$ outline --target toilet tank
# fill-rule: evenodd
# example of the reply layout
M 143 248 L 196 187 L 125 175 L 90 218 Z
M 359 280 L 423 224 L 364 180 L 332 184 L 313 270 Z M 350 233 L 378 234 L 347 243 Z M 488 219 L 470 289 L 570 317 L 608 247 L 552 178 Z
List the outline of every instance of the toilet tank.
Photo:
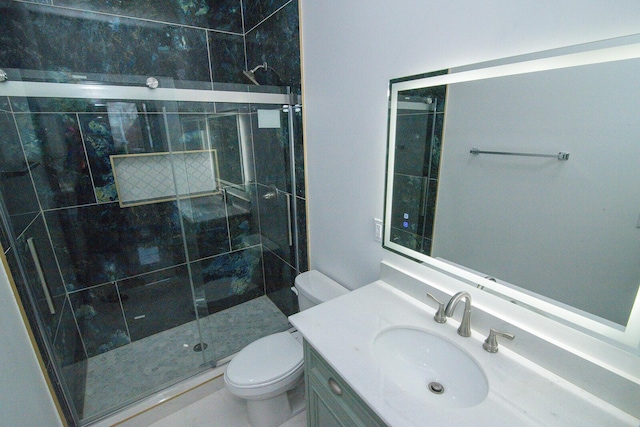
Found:
M 323 274 L 316 270 L 311 270 L 298 275 L 295 280 L 295 287 L 298 292 L 298 299 L 300 310 L 301 311 L 321 303 L 348 293 L 350 291 L 344 287 Z

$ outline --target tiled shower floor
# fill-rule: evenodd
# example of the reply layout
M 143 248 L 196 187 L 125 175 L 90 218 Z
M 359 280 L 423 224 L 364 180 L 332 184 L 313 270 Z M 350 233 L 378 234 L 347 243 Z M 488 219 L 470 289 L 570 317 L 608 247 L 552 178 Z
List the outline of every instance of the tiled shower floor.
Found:
M 193 322 L 165 331 L 91 358 L 88 361 L 83 418 L 91 418 L 108 412 L 159 390 L 210 366 L 212 362 L 226 357 L 238 351 L 251 342 L 263 336 L 288 329 L 290 326 L 285 315 L 265 296 L 263 296 L 200 319 L 200 323 L 203 339 L 209 346 L 202 352 L 197 352 L 192 348 L 199 343 L 197 322 Z

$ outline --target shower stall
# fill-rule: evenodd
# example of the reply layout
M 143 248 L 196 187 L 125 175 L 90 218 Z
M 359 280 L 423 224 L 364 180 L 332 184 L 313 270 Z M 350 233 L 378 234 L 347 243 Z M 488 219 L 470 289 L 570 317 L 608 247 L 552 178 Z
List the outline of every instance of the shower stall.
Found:
M 287 315 L 298 310 L 291 288 L 296 274 L 307 269 L 301 126 L 301 109 L 297 97 L 285 88 L 232 85 L 222 90 L 176 89 L 173 79 L 89 74 L 71 75 L 62 83 L 49 79 L 27 78 L 17 70 L 8 70 L 9 80 L 0 83 L 0 228 L 5 265 L 16 287 L 56 394 L 70 425 L 84 425 L 208 368 L 221 364 L 248 343 L 264 335 L 288 329 Z

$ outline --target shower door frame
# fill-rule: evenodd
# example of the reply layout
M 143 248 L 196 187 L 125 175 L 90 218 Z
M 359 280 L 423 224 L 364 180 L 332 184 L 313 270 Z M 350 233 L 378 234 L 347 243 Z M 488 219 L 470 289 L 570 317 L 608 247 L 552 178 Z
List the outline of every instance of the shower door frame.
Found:
M 45 98 L 61 98 L 144 101 L 198 102 L 264 105 L 278 105 L 280 109 L 288 113 L 291 184 L 294 203 L 292 207 L 293 221 L 289 218 L 291 230 L 295 237 L 293 241 L 295 270 L 299 273 L 298 228 L 296 213 L 295 195 L 296 191 L 293 132 L 293 106 L 300 107 L 300 97 L 292 94 L 289 87 L 286 93 L 276 93 L 170 88 L 161 87 L 153 89 L 147 87 L 92 83 L 58 83 L 27 81 L 5 81 L 0 84 L 0 97 Z M 27 327 L 35 337 L 31 341 L 38 356 L 42 370 L 63 423 L 74 425 L 82 425 L 89 421 L 96 421 L 92 417 L 81 419 L 77 413 L 62 379 L 61 367 L 57 366 L 53 345 L 43 328 L 43 322 L 36 307 L 28 279 L 20 258 L 16 252 L 19 271 L 11 271 L 3 253 L 3 265 L 10 280 L 18 304 L 21 310 L 32 314 L 23 317 Z M 24 301 L 18 293 L 13 277 L 14 273 L 22 275 L 27 288 L 25 291 L 29 301 Z M 0 214 L 12 242 L 16 243 L 13 231 L 8 225 L 10 220 L 3 206 Z

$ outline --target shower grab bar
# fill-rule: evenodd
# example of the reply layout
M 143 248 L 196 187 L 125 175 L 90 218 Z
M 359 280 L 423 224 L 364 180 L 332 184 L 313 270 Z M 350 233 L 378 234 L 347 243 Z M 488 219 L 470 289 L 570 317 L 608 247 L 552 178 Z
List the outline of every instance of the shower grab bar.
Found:
M 568 152 L 560 152 L 556 154 L 541 154 L 531 153 L 511 152 L 491 151 L 487 151 L 481 150 L 477 148 L 472 148 L 470 151 L 471 154 L 485 154 L 504 155 L 521 156 L 534 157 L 555 158 L 559 160 L 568 160 L 570 153 Z
M 57 314 L 49 291 L 48 287 L 34 243 L 33 241 L 33 237 L 27 238 L 27 242 L 31 256 L 33 259 L 35 266 L 40 282 L 48 307 L 51 315 Z

